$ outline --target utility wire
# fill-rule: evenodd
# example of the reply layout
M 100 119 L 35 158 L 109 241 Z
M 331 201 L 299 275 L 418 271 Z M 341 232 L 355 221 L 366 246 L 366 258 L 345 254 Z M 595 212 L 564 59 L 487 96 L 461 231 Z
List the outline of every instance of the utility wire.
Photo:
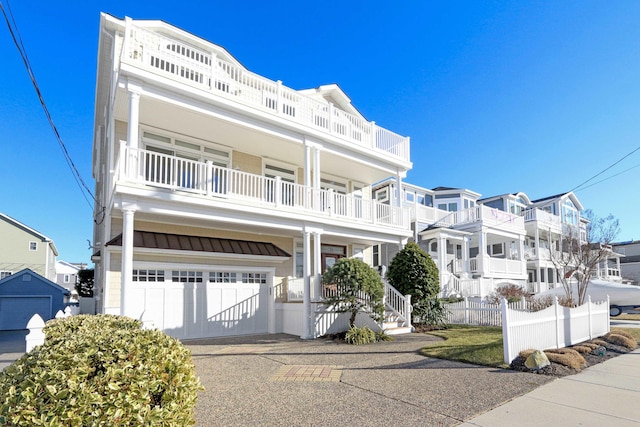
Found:
M 569 191 L 577 191 L 581 187 L 602 174 L 608 170 L 612 168 L 619 163 L 636 152 L 640 150 L 640 146 L 639 146 L 606 168 L 600 172 L 596 174 L 587 180 L 575 187 L 571 190 Z
M 603 179 L 589 185 L 585 187 L 583 187 L 576 191 L 581 191 L 596 185 L 610 179 L 620 175 L 629 171 L 636 168 L 640 167 L 640 163 L 636 165 L 631 167 L 620 172 Z
M 99 205 L 98 201 L 83 179 L 78 170 L 69 153 L 55 124 L 43 97 L 36 79 L 25 48 L 8 0 L 6 0 L 7 8 L 6 10 L 1 0 L 0 1 L 0 6 L 6 23 L 14 43 L 20 55 L 44 112 L 49 124 L 53 131 L 64 156 L 65 160 L 73 175 L 74 179 L 79 187 L 84 198 L 89 206 L 93 210 L 91 203 L 87 197 L 87 193 Z M 9 17 L 7 14 L 8 9 Z

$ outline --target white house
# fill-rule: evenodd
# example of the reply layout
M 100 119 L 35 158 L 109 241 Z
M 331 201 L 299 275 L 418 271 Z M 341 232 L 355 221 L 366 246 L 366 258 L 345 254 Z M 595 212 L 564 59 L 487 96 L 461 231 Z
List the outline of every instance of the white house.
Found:
M 72 263 L 61 260 L 57 260 L 56 263 L 56 278 L 55 282 L 59 285 L 63 287 L 72 292 L 76 292 L 75 286 L 78 282 L 78 271 L 86 268 L 86 264 L 82 263 Z
M 93 153 L 93 175 L 96 181 L 94 244 L 96 289 L 102 311 L 140 319 L 181 339 L 244 334 L 285 332 L 311 339 L 331 329 L 338 320 L 323 308 L 320 275 L 340 257 L 359 257 L 372 264 L 374 244 L 402 245 L 412 234 L 409 208 L 382 203 L 372 198 L 372 184 L 392 175 L 400 183 L 412 165 L 409 158 L 409 139 L 364 118 L 337 84 L 299 91 L 251 72 L 223 48 L 161 21 L 121 19 L 102 13 L 100 25 Z

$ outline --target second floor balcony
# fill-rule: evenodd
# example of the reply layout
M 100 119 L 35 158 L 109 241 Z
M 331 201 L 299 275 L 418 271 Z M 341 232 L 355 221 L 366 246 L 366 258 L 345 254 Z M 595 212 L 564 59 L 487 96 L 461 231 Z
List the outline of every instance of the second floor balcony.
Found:
M 336 221 L 371 225 L 378 227 L 394 229 L 409 233 L 410 227 L 410 209 L 392 206 L 354 195 L 343 194 L 330 189 L 316 188 L 287 181 L 278 177 L 272 178 L 215 165 L 210 161 L 197 161 L 147 150 L 129 147 L 122 140 L 119 153 L 116 182 L 140 185 L 150 189 L 165 189 L 199 197 L 208 197 L 217 202 L 223 202 L 227 208 L 245 211 L 252 208 L 264 208 L 276 215 L 284 217 L 288 214 L 301 214 L 323 221 Z

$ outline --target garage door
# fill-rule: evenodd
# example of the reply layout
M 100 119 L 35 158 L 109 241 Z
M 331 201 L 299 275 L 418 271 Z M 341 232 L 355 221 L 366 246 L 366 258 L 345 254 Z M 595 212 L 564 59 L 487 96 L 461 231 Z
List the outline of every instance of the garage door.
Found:
M 134 279 L 131 294 L 131 298 L 142 311 L 138 317 L 142 319 L 146 325 L 153 326 L 176 338 L 195 338 L 227 336 L 264 333 L 268 332 L 268 302 L 269 286 L 267 282 L 268 274 L 257 272 L 198 271 L 176 270 L 169 271 L 159 270 L 134 270 Z
M 52 318 L 51 296 L 0 296 L 0 330 L 17 330 L 26 329 L 27 324 L 33 315 L 37 313 L 46 321 Z

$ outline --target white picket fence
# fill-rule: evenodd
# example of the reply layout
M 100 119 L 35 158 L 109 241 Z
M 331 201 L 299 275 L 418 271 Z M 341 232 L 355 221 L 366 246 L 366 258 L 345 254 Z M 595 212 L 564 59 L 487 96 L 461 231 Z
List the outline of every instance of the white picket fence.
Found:
M 454 303 L 450 303 L 444 304 L 447 311 L 446 315 L 447 317 L 446 323 L 451 324 L 462 324 L 484 326 L 495 326 L 500 327 L 502 323 L 501 304 L 493 304 L 478 300 L 464 298 L 464 300 Z M 508 304 L 511 309 L 522 310 L 527 310 L 528 306 L 524 296 L 521 300 L 514 302 Z
M 559 305 L 557 297 L 554 298 L 554 304 L 546 309 L 535 312 L 529 312 L 512 309 L 503 304 L 502 313 L 502 320 L 504 355 L 504 363 L 509 363 L 516 358 L 519 352 L 526 349 L 535 349 L 542 350 L 565 347 L 604 335 L 610 331 L 609 300 L 593 303 L 589 295 L 587 303 L 578 307 L 570 308 Z
M 36 313 L 32 316 L 27 325 L 29 332 L 25 337 L 26 343 L 26 352 L 30 351 L 35 347 L 44 343 L 45 339 L 45 335 L 42 331 L 45 325 L 45 322 L 40 315 Z M 55 319 L 73 316 L 79 314 L 79 308 L 76 306 L 67 306 L 64 311 L 60 310 L 55 314 Z

